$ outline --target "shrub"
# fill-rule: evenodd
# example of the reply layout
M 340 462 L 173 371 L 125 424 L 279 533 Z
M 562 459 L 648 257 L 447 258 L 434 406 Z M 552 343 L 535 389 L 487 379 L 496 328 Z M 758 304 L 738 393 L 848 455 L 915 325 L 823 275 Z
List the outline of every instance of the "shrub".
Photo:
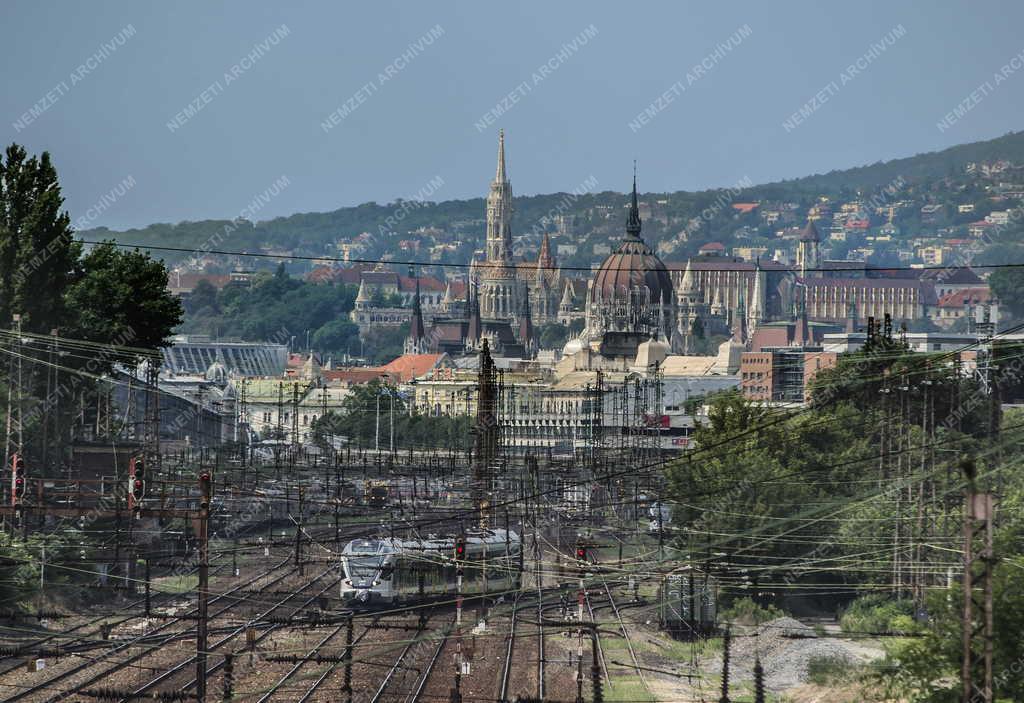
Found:
M 784 616 L 785 612 L 774 606 L 770 605 L 763 607 L 754 602 L 751 598 L 747 597 L 735 600 L 730 607 L 721 612 L 721 618 L 728 623 L 744 625 L 758 625 Z
M 913 620 L 913 602 L 905 599 L 895 600 L 883 594 L 872 594 L 860 598 L 852 602 L 843 614 L 840 620 L 841 629 L 846 632 L 890 634 L 908 634 L 920 632 L 921 626 Z

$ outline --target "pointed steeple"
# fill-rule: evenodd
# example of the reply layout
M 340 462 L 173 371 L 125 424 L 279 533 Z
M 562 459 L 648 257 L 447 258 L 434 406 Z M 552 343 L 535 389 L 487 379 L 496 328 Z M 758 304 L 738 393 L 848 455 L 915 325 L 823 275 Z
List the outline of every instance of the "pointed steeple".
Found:
M 357 295 L 355 301 L 356 304 L 363 303 L 368 303 L 371 298 L 365 283 L 365 280 L 361 278 L 359 287 Z
M 639 239 L 642 227 L 639 211 L 638 202 L 636 172 L 636 165 L 634 161 L 634 175 L 631 200 L 628 218 L 626 228 L 627 238 Z
M 499 129 L 499 141 L 497 167 L 495 181 L 497 183 L 502 184 L 507 182 L 505 163 L 505 158 L 504 135 L 503 129 Z
M 759 264 L 759 256 L 756 260 L 754 274 L 754 284 L 752 296 L 749 307 L 749 316 L 750 322 L 748 326 L 752 329 L 763 320 L 762 299 L 762 285 L 761 281 L 762 275 L 762 271 Z
M 530 307 L 528 295 L 524 301 L 525 306 L 519 329 L 519 341 L 522 343 L 527 356 L 532 357 L 532 353 L 534 344 L 534 334 Z
M 799 241 L 812 242 L 821 242 L 821 237 L 814 223 L 813 218 L 809 216 L 805 227 L 801 232 L 799 236 Z
M 426 335 L 421 306 L 419 280 L 417 276 L 413 305 L 413 312 L 410 324 L 409 339 L 409 353 L 424 353 L 425 349 L 423 347 Z
M 694 283 L 691 262 L 688 258 L 681 282 L 680 289 L 680 296 L 688 296 L 694 294 Z
M 573 302 L 573 294 L 571 288 L 571 284 L 566 280 L 559 306 L 561 311 L 563 309 L 567 311 L 571 310 Z
M 742 285 L 739 289 L 737 305 L 733 317 L 733 326 L 732 339 L 739 344 L 746 344 L 747 331 L 746 330 L 746 314 L 744 302 L 745 297 L 744 288 Z
M 723 299 L 723 286 L 718 286 L 715 291 L 714 300 L 711 307 L 711 314 L 718 316 L 724 316 L 725 312 L 725 307 Z
M 537 264 L 538 269 L 553 270 L 555 266 L 555 260 L 551 252 L 550 240 L 546 231 L 543 235 L 539 252 Z
M 467 341 L 474 346 L 480 339 L 482 332 L 482 324 L 478 293 L 473 290 L 474 287 L 471 282 L 467 289 L 467 302 L 468 312 Z

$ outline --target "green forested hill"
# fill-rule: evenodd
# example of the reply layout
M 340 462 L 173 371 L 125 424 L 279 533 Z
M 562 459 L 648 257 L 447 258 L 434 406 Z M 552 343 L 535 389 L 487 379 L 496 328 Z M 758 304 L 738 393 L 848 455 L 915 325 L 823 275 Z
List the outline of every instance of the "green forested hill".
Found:
M 693 253 L 704 242 L 716 240 L 735 244 L 734 234 L 738 227 L 758 228 L 757 217 L 740 218 L 726 203 L 747 200 L 794 202 L 805 208 L 818 195 L 846 198 L 859 194 L 866 199 L 899 181 L 902 192 L 897 197 L 940 202 L 982 197 L 986 192 L 963 171 L 967 163 L 1003 160 L 1024 165 L 1024 132 L 1015 132 L 987 141 L 965 144 L 934 152 L 780 182 L 754 185 L 741 191 L 710 190 L 697 192 L 645 193 L 646 201 L 659 201 L 659 217 L 645 221 L 645 235 L 651 243 L 677 236 L 680 230 L 693 229 L 675 257 Z M 120 232 L 99 228 L 78 233 L 87 240 L 111 238 L 127 243 L 200 249 L 210 241 L 218 242 L 213 248 L 234 251 L 286 252 L 310 256 L 337 256 L 336 241 L 369 231 L 373 236 L 362 258 L 426 259 L 398 251 L 398 242 L 420 227 L 433 227 L 445 231 L 438 241 L 462 242 L 459 248 L 446 254 L 442 261 L 466 263 L 473 249 L 481 245 L 484 231 L 484 198 L 475 199 L 405 204 L 400 201 L 388 204 L 368 203 L 327 212 L 298 214 L 255 223 L 211 220 L 173 224 L 161 223 Z M 606 190 L 573 195 L 562 193 L 517 197 L 513 231 L 516 236 L 543 231 L 545 216 L 561 214 L 578 216 L 577 238 L 581 246 L 578 255 L 561 258 L 563 264 L 588 265 L 594 258 L 591 245 L 606 242 L 622 230 L 624 194 Z M 743 234 L 750 244 L 768 244 L 771 234 L 767 230 Z M 155 253 L 172 264 L 187 258 L 189 254 Z M 907 225 L 917 230 L 916 213 L 907 213 Z M 248 266 L 269 267 L 274 263 L 249 259 Z M 398 211 L 403 214 L 399 223 L 386 223 Z M 292 270 L 308 269 L 308 264 L 294 264 Z M 224 261 L 225 268 L 239 262 Z M 233 230 L 224 237 L 225 227 Z M 943 224 L 963 224 L 954 220 Z

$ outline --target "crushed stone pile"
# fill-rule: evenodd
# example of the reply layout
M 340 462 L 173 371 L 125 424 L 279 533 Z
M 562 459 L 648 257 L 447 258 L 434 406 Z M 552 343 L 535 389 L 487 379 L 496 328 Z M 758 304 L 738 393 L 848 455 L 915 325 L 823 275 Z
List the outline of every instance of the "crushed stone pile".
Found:
M 813 628 L 790 617 L 781 617 L 763 624 L 745 633 L 736 633 L 732 640 L 730 662 L 730 679 L 736 681 L 752 680 L 755 656 L 759 656 L 765 675 L 766 687 L 775 692 L 802 685 L 808 681 L 808 669 L 811 661 L 820 658 L 829 658 L 856 664 L 879 656 L 882 652 L 854 643 L 829 637 L 819 637 Z M 720 657 L 716 668 L 720 673 L 721 663 Z

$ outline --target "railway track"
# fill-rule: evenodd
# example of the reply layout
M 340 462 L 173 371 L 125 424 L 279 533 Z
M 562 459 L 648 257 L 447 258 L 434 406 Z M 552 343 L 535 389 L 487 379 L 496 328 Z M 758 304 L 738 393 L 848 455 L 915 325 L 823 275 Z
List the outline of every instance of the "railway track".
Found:
M 608 605 L 614 615 L 616 624 L 622 635 L 637 675 L 645 690 L 649 693 L 650 689 L 635 650 L 633 644 L 610 585 L 605 577 L 599 573 L 598 578 L 608 601 Z M 604 671 L 604 679 L 611 685 L 611 681 L 602 650 L 601 660 Z M 600 635 L 596 639 L 600 649 Z M 593 609 L 591 609 L 592 617 L 596 623 L 596 618 L 593 614 Z M 597 559 L 592 559 L 593 564 L 597 565 Z M 589 607 L 589 593 L 587 599 Z
M 411 695 L 407 698 L 406 703 L 417 703 L 423 698 L 429 678 L 434 670 L 441 655 L 450 637 L 450 629 L 445 632 L 444 637 L 440 638 L 437 646 L 434 652 L 418 680 Z
M 100 627 L 101 623 L 113 629 L 135 620 L 150 617 L 143 613 L 138 613 L 110 621 L 111 614 L 101 615 L 60 632 L 55 632 L 27 643 L 15 645 L 10 649 L 10 653 L 0 657 L 0 678 L 23 665 L 22 656 L 46 658 L 59 651 L 62 654 L 70 654 L 108 646 L 110 641 L 102 639 Z M 171 601 L 179 595 L 159 592 L 150 598 L 151 606 L 158 605 L 157 601 L 162 602 Z M 147 599 L 143 598 L 120 606 L 121 610 L 143 607 Z M 96 625 L 95 630 L 76 636 L 69 640 L 63 638 L 67 635 Z M 220 565 L 211 570 L 211 577 L 224 570 L 227 565 Z M 51 648 L 45 645 L 56 640 L 61 641 Z M 190 575 L 198 569 L 193 568 L 186 575 Z M 8 659 L 16 659 L 16 661 L 2 661 Z
M 342 661 L 332 663 L 323 671 L 296 703 L 306 703 L 312 700 L 318 691 L 324 687 L 329 679 L 342 664 Z M 371 628 L 367 626 L 358 636 L 353 638 L 351 642 L 347 642 L 343 656 L 350 668 L 353 655 L 353 649 L 367 634 Z M 295 667 L 279 682 L 278 687 L 285 683 L 287 679 L 297 673 L 302 664 L 297 662 Z M 339 633 L 341 628 L 338 628 L 329 638 L 325 638 L 326 641 Z M 317 649 L 313 649 L 306 657 L 312 656 Z M 351 626 L 349 622 L 342 626 L 346 629 Z M 346 685 L 350 685 L 350 680 Z
M 221 649 L 248 629 L 260 619 L 265 618 L 286 605 L 290 601 L 318 582 L 325 576 L 332 573 L 335 569 L 327 569 L 291 594 L 282 599 L 248 623 L 236 627 L 220 639 L 208 645 L 208 653 Z M 142 697 L 154 688 L 169 682 L 179 673 L 196 664 L 196 655 L 193 654 L 186 659 L 147 682 L 135 688 L 130 696 L 121 699 L 121 703 Z M 298 606 L 289 618 L 293 617 L 314 602 L 328 590 L 334 587 L 340 582 L 340 578 L 334 580 Z M 283 626 L 273 623 L 253 639 L 253 646 L 257 645 Z M 210 677 L 224 667 L 225 661 L 223 658 L 206 669 L 206 677 L 208 682 Z M 180 687 L 179 691 L 187 691 L 195 688 L 198 682 L 196 678 L 192 678 Z
M 4 700 L 10 703 L 30 698 L 54 688 L 56 684 L 85 672 L 104 660 L 116 655 L 129 651 L 134 647 L 160 633 L 166 633 L 156 646 L 171 641 L 183 633 L 176 631 L 166 632 L 175 626 L 187 622 L 187 617 L 198 612 L 193 608 L 186 615 L 172 618 L 145 635 L 121 642 L 105 652 L 46 680 L 12 695 Z M 151 652 L 148 645 L 141 653 L 136 653 L 97 674 L 89 676 L 85 682 L 78 683 L 69 689 L 46 698 L 48 703 L 54 703 L 72 695 L 117 671 L 134 664 Z M 229 599 L 236 593 L 284 568 L 291 560 L 285 560 L 239 585 L 210 599 L 211 604 Z M 234 606 L 229 604 L 215 614 L 220 614 Z
M 512 668 L 513 655 L 515 646 L 517 617 L 519 606 L 519 602 L 522 591 L 517 591 L 514 597 L 510 619 L 510 627 L 507 640 L 506 652 L 500 679 L 500 688 L 498 698 L 499 701 L 507 701 L 509 698 L 509 681 Z

